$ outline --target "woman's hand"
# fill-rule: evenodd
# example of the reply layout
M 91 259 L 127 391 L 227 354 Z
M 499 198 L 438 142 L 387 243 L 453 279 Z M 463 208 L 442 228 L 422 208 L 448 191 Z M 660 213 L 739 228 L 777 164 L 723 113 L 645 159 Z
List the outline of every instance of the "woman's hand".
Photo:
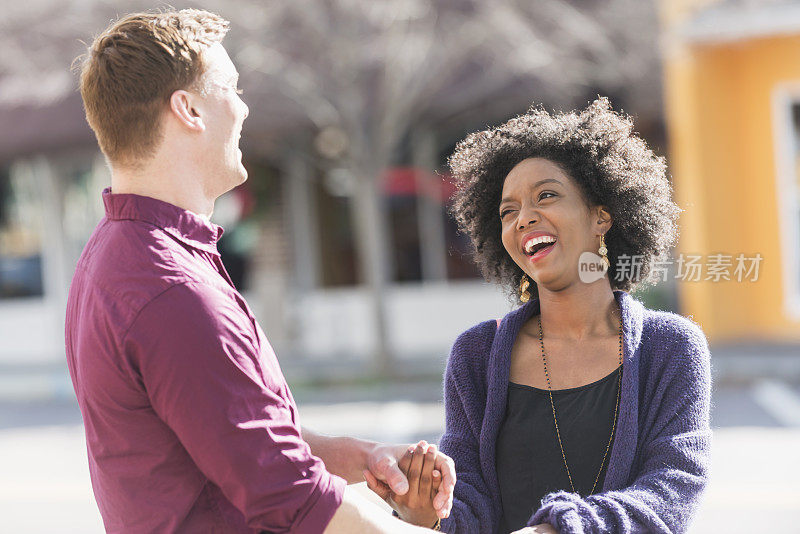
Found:
M 389 498 L 392 493 L 405 494 L 408 490 L 408 482 L 404 473 L 400 468 L 399 461 L 406 455 L 406 472 L 412 460 L 411 452 L 415 446 L 377 444 L 368 454 L 368 467 L 362 473 L 370 489 L 391 505 Z M 453 502 L 453 495 L 456 482 L 456 473 L 454 461 L 447 455 L 438 450 L 433 469 L 440 474 L 441 482 L 438 486 L 438 492 L 434 497 L 434 504 L 439 518 L 443 519 L 449 516 Z
M 442 480 L 441 473 L 435 467 L 438 452 L 436 446 L 423 441 L 408 450 L 400 461 L 399 466 L 408 479 L 410 489 L 403 496 L 391 492 L 385 497 L 387 501 L 398 513 L 401 519 L 407 522 L 428 528 L 434 525 L 439 517 L 433 505 L 433 500 L 437 493 Z M 381 487 L 377 484 L 377 480 L 365 471 L 365 477 L 370 488 L 381 496 Z

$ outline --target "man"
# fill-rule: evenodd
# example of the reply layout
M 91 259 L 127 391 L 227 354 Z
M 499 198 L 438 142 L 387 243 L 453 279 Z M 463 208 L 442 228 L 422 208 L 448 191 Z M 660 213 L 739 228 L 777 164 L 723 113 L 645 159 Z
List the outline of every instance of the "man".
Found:
M 216 248 L 222 230 L 209 221 L 215 199 L 247 179 L 237 142 L 249 110 L 237 94 L 238 73 L 221 43 L 229 23 L 215 14 L 197 10 L 130 15 L 114 23 L 94 41 L 83 63 L 80 83 L 86 116 L 112 169 L 112 185 L 102 193 L 106 211 L 78 261 L 67 304 L 66 349 L 70 373 L 84 419 L 92 484 L 108 532 L 410 532 L 422 530 L 396 520 L 345 486 L 363 480 L 365 472 L 403 495 L 409 484 L 396 464 L 407 448 L 301 432 L 295 403 L 266 337 L 225 271 Z M 443 478 L 435 504 L 440 518 L 449 514 L 455 475 L 451 459 L 439 454 L 434 461 Z

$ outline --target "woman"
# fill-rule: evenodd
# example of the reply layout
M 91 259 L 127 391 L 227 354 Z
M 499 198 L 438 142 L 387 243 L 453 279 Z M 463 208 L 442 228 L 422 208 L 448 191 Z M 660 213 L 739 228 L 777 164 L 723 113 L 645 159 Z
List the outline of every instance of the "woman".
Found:
M 654 262 L 675 243 L 678 208 L 673 202 L 664 164 L 633 131 L 631 120 L 612 111 L 603 97 L 581 112 L 551 115 L 538 108 L 495 128 L 472 134 L 458 145 L 449 163 L 459 188 L 453 210 L 460 227 L 474 242 L 476 260 L 486 278 L 507 288 L 524 304 L 500 320 L 486 321 L 464 332 L 454 343 L 445 374 L 446 429 L 439 448 L 455 460 L 457 476 L 452 514 L 441 522 L 441 531 L 465 533 L 511 532 L 528 527 L 524 532 L 685 532 L 707 482 L 710 448 L 710 357 L 705 336 L 697 323 L 676 314 L 648 309 L 628 293 L 638 283 L 645 283 Z

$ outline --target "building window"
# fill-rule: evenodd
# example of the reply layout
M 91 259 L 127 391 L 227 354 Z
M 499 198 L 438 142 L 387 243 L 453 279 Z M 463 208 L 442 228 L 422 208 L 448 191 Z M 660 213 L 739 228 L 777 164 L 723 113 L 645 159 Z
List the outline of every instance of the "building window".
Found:
M 459 231 L 456 221 L 448 215 L 446 215 L 445 233 L 447 252 L 447 277 L 451 280 L 458 280 L 481 279 L 482 277 L 479 270 L 472 257 L 473 251 L 473 246 L 469 237 Z
M 445 235 L 442 241 L 434 240 L 435 247 L 427 253 L 442 257 L 444 264 L 444 277 L 451 280 L 458 280 L 480 278 L 480 274 L 472 258 L 472 246 L 468 237 L 458 231 L 456 223 L 447 211 L 449 205 L 455 192 L 455 188 L 450 177 L 443 173 L 433 173 L 420 169 L 398 167 L 388 170 L 385 179 L 385 191 L 389 208 L 394 254 L 394 281 L 420 281 L 424 279 L 422 264 L 423 248 L 420 233 L 420 218 L 425 192 L 420 190 L 416 175 L 420 173 L 430 174 L 436 181 L 435 190 L 428 193 L 434 200 L 442 226 L 436 225 L 431 228 L 424 228 L 424 232 L 441 232 Z
M 426 279 L 423 264 L 425 254 L 436 256 L 430 262 L 440 261 L 442 274 L 430 280 L 446 279 L 459 280 L 481 278 L 471 256 L 472 246 L 468 237 L 458 232 L 456 224 L 446 211 L 455 189 L 448 178 L 437 174 L 441 178 L 440 192 L 433 193 L 434 207 L 441 219 L 441 224 L 433 224 L 430 228 L 421 224 L 422 213 L 423 192 L 418 190 L 417 173 L 424 171 L 409 167 L 395 167 L 387 170 L 383 178 L 384 207 L 386 211 L 388 237 L 392 247 L 388 251 L 390 281 L 402 283 L 417 283 Z M 359 272 L 356 237 L 352 209 L 352 186 L 346 173 L 334 172 L 313 181 L 318 243 L 317 257 L 322 258 L 320 269 L 321 287 L 347 287 L 356 285 L 364 279 Z M 443 237 L 435 239 L 427 247 L 423 246 L 421 232 L 440 232 Z
M 43 203 L 41 195 L 34 189 L 32 180 L 25 180 L 23 175 L 19 173 L 12 174 L 8 167 L 0 169 L 0 299 L 31 297 L 43 296 L 42 257 L 42 237 Z
M 788 198 L 786 214 L 787 224 L 794 231 L 790 231 L 791 248 L 793 261 L 789 271 L 793 277 L 794 299 L 800 303 L 800 101 L 796 100 L 791 104 L 790 110 L 792 123 L 792 149 L 793 171 L 782 185 L 783 189 L 782 193 Z
M 392 235 L 391 239 L 392 249 L 394 282 L 419 282 L 422 278 L 417 201 L 417 194 L 403 194 L 399 193 L 390 195 L 386 198 L 386 202 L 389 214 L 389 228 Z
M 355 234 L 353 223 L 352 204 L 348 190 L 348 186 L 344 184 L 349 178 L 343 174 L 339 175 L 335 173 L 313 181 L 318 209 L 316 219 L 319 250 L 317 256 L 321 262 L 320 270 L 322 287 L 345 287 L 357 285 L 359 278 Z
M 800 319 L 800 85 L 781 87 L 776 91 L 774 99 L 774 114 L 776 129 L 776 155 L 778 174 L 776 183 L 779 221 L 781 234 L 781 253 L 783 261 L 784 299 L 786 313 L 795 319 Z

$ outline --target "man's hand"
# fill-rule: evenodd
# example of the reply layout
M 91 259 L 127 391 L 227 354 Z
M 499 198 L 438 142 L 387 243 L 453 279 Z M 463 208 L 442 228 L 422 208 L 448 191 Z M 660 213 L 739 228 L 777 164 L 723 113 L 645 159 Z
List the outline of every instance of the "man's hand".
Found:
M 409 488 L 408 480 L 398 466 L 398 461 L 405 453 L 408 447 L 403 445 L 393 445 L 377 444 L 367 457 L 367 466 L 368 470 L 364 472 L 365 476 L 370 475 L 376 483 L 372 489 L 384 500 L 388 499 L 391 492 L 402 495 L 408 492 Z
M 398 495 L 405 495 L 409 489 L 408 480 L 398 466 L 398 462 L 411 446 L 407 445 L 377 445 L 370 454 L 368 458 L 368 470 L 363 473 L 370 485 L 371 489 L 386 501 L 392 492 Z M 433 502 L 438 517 L 443 519 L 449 516 L 453 500 L 453 494 L 456 478 L 455 468 L 453 460 L 445 454 L 437 452 L 434 468 L 442 474 L 442 481 L 437 494 Z M 371 481 L 370 476 L 376 480 Z

